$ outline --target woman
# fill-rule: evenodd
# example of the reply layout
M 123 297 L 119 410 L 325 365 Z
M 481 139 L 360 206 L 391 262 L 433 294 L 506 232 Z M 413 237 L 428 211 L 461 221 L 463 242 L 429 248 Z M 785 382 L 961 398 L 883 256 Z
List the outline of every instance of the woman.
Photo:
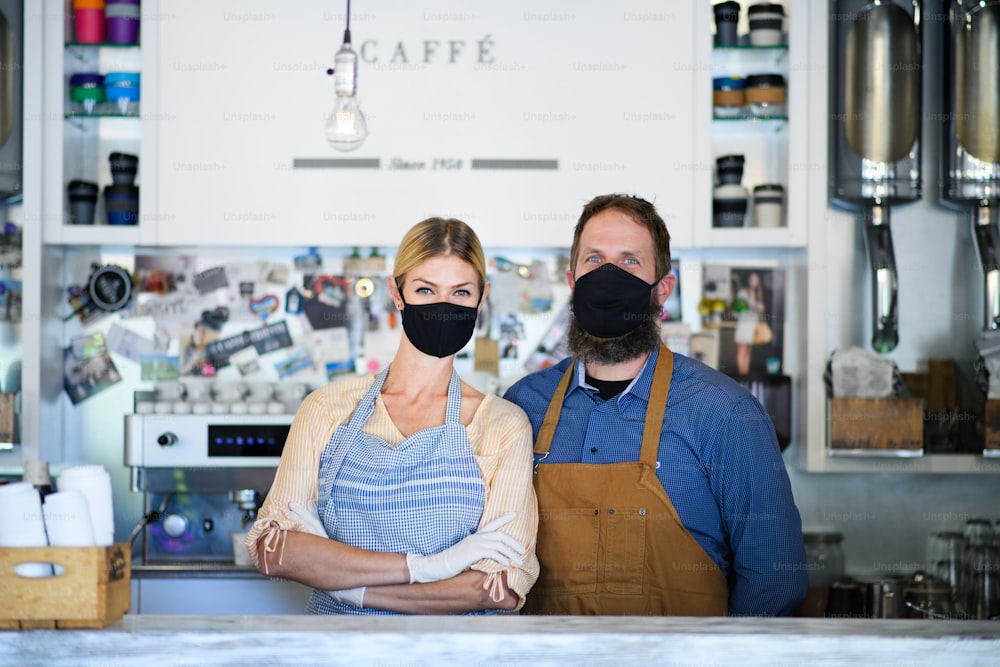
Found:
M 532 485 L 531 427 L 521 409 L 496 396 L 482 394 L 460 380 L 453 368 L 454 356 L 471 338 L 478 313 L 488 292 L 483 251 L 475 233 L 461 220 L 432 218 L 415 225 L 402 239 L 388 288 L 402 314 L 403 334 L 393 361 L 379 374 L 338 379 L 307 396 L 292 423 L 273 485 L 245 542 L 252 560 L 264 575 L 294 580 L 315 588 L 307 607 L 309 614 L 460 613 L 519 609 L 539 573 L 535 550 L 537 506 Z
M 736 345 L 736 352 L 737 372 L 740 376 L 749 374 L 751 365 L 752 347 L 755 343 L 757 326 L 764 309 L 763 294 L 759 273 L 751 272 L 747 277 L 747 287 L 737 290 L 734 307 L 737 312 L 736 326 L 734 332 L 734 341 Z

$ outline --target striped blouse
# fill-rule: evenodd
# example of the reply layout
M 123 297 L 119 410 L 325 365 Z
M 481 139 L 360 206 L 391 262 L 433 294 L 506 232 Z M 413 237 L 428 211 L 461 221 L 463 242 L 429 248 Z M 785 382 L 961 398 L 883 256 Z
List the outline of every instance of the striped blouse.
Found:
M 523 411 L 513 404 L 492 394 L 486 394 L 466 430 L 485 485 L 485 505 L 480 525 L 510 511 L 516 512 L 515 518 L 501 529 L 528 548 L 522 563 L 504 567 L 492 560 L 482 560 L 472 564 L 472 569 L 488 574 L 484 588 L 495 592 L 499 590 L 499 574 L 506 571 L 508 584 L 523 600 L 538 577 L 539 567 L 535 551 L 538 516 L 537 503 L 532 484 L 532 437 L 530 425 Z M 374 375 L 344 377 L 308 395 L 298 410 L 287 438 L 273 484 L 245 541 L 253 563 L 258 564 L 257 539 L 267 533 L 269 544 L 275 542 L 281 530 L 304 529 L 286 513 L 289 503 L 294 501 L 307 506 L 317 500 L 320 455 L 338 426 L 349 419 L 355 407 L 374 380 Z M 364 432 L 397 445 L 405 439 L 393 423 L 380 396 L 374 411 L 362 428 Z

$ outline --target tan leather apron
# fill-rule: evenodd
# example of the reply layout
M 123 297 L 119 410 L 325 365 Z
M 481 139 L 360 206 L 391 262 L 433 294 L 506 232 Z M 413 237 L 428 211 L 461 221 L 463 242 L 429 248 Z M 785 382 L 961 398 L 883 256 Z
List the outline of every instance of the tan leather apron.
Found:
M 541 568 L 540 577 L 528 595 L 522 614 L 658 615 L 723 616 L 727 613 L 728 589 L 721 570 L 683 526 L 675 508 L 654 472 L 673 365 L 673 355 L 662 343 L 652 384 L 643 433 L 640 461 L 611 464 L 536 464 L 535 486 L 540 512 L 537 552 Z M 536 455 L 547 455 L 576 363 L 571 363 L 554 393 L 533 449 Z

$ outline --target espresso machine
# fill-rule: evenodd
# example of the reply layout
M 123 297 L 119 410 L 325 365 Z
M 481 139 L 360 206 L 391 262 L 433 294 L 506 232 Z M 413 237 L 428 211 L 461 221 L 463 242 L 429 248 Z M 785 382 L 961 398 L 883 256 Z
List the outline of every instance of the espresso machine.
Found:
M 135 398 L 136 411 L 125 416 L 125 440 L 124 463 L 131 470 L 131 491 L 144 494 L 142 558 L 146 564 L 169 563 L 233 563 L 240 560 L 234 544 L 256 518 L 257 511 L 272 483 L 293 418 L 292 414 L 232 414 L 161 413 L 144 410 L 141 406 L 156 405 L 154 392 L 136 391 Z
M 921 4 L 919 0 L 835 0 L 831 23 L 832 53 L 831 100 L 834 106 L 831 116 L 831 198 L 833 203 L 859 212 L 871 271 L 872 329 L 872 348 L 879 353 L 889 352 L 898 345 L 897 271 L 890 225 L 890 206 L 918 200 L 921 195 L 920 156 L 921 115 Z

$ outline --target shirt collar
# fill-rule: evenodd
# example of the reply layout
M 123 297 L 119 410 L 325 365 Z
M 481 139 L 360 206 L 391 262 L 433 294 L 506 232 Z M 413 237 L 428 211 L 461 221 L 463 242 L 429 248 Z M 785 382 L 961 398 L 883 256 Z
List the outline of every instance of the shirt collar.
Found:
M 652 382 L 652 378 L 659 352 L 659 345 L 649 355 L 640 372 L 617 398 L 621 397 L 627 394 L 631 394 L 637 398 L 648 401 Z M 576 361 L 575 366 L 575 371 L 570 393 L 576 389 L 596 391 L 598 390 L 586 382 L 586 374 L 584 361 Z

